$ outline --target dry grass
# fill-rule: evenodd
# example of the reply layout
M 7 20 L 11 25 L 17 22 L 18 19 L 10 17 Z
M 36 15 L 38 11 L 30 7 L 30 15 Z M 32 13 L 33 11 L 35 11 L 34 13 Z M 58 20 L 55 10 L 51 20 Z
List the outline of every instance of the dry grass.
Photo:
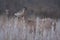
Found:
M 40 25 L 38 27 L 40 27 L 42 25 L 43 27 L 45 27 L 45 28 L 42 29 L 43 30 L 44 29 L 45 30 L 45 28 L 48 29 L 51 27 L 51 23 L 49 21 L 47 22 L 45 21 L 45 23 L 43 22 L 43 24 L 42 23 L 40 24 L 40 21 L 38 21 L 39 22 L 39 24 L 36 24 L 36 20 L 34 21 L 34 20 L 27 20 L 27 23 L 25 23 L 23 19 L 19 19 L 15 17 L 16 18 L 12 17 L 10 20 L 8 18 L 7 16 L 4 15 L 4 16 L 0 16 L 0 40 L 44 40 L 44 39 L 47 39 L 48 40 L 47 37 L 45 34 L 43 34 L 44 36 L 42 37 L 42 34 L 40 35 L 41 32 L 40 31 L 41 28 L 37 28 L 37 25 Z M 57 38 L 55 38 L 55 35 L 53 35 L 53 38 L 51 38 L 49 40 L 57 40 Z M 52 32 L 52 31 L 48 31 L 48 33 L 46 33 L 47 35 L 49 35 L 50 38 L 50 35 L 49 32 Z M 47 27 L 47 25 L 50 26 L 50 27 L 46 28 Z M 45 27 L 45 23 L 46 23 L 46 27 Z M 59 40 L 59 37 L 58 37 L 58 40 Z M 38 31 L 36 32 L 36 31 Z M 49 24 L 49 25 L 48 24 Z M 44 33 L 44 32 L 43 32 Z M 52 34 L 51 35 L 52 35 Z M 43 38 L 43 39 L 42 38 Z

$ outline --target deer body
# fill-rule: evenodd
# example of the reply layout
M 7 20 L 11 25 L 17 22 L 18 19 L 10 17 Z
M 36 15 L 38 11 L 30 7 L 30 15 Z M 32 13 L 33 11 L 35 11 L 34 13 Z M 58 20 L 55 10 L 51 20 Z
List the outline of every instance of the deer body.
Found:
M 54 32 L 53 31 L 55 31 L 56 27 L 56 21 L 50 18 L 43 18 L 45 19 L 41 19 L 40 24 L 40 32 L 42 33 L 42 37 L 45 37 L 42 39 L 46 40 L 45 39 L 47 40 L 46 38 L 49 33 L 50 36 L 49 36 L 48 40 L 50 40 L 52 38 L 50 37 L 52 35 L 50 34 Z M 51 31 L 51 30 L 52 30 L 52 31 Z M 50 39 L 49 39 L 49 38 L 50 38 Z
M 42 30 L 48 30 L 52 28 L 53 26 L 55 30 L 56 23 L 55 20 L 48 18 L 44 18 L 46 19 L 42 19 L 40 24 L 40 28 L 42 28 Z

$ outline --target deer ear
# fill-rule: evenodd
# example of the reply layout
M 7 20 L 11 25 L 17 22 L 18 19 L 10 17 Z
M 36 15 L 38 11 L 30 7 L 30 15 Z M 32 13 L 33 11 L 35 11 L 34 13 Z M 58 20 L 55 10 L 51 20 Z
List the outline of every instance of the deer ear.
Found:
M 26 11 L 27 9 L 27 7 L 23 7 L 25 8 Z

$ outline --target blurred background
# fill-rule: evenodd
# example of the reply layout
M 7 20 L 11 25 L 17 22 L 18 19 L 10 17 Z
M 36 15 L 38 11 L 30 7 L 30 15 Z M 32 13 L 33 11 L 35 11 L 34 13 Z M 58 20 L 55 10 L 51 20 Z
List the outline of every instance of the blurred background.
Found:
M 51 33 L 47 33 L 47 35 L 49 35 L 49 37 L 51 37 L 49 40 L 60 40 L 60 0 L 0 0 L 0 40 L 42 40 L 42 38 L 45 40 L 43 37 L 46 37 L 47 40 L 47 36 L 44 36 L 42 37 L 42 35 L 40 35 L 41 32 L 40 31 L 41 28 L 37 28 L 37 27 L 40 27 L 40 21 L 43 21 L 40 19 L 41 16 L 44 19 L 44 17 L 48 17 L 48 18 L 56 18 L 52 21 L 57 20 L 56 22 L 56 25 L 55 26 L 56 26 L 56 31 L 55 31 L 55 34 L 50 34 L 53 35 L 53 37 L 51 36 L 49 34 Z M 22 17 L 19 19 L 19 17 L 16 17 L 14 16 L 15 13 L 19 13 L 19 11 L 21 11 L 25 7 L 27 8 L 27 10 L 25 10 L 25 14 L 24 14 L 26 16 L 24 20 Z M 42 26 L 43 26 L 43 28 L 46 26 L 43 26 L 44 23 L 42 22 L 41 23 L 43 23 Z M 29 18 L 32 18 L 33 20 L 30 20 Z M 34 18 L 38 16 L 39 18 Z M 49 27 L 53 25 L 50 25 L 50 26 L 48 25 Z M 48 23 L 50 23 L 49 21 Z M 44 29 L 41 29 L 44 30 Z M 36 19 L 38 19 L 36 20 Z M 47 21 L 46 21 L 47 22 Z M 46 25 L 46 24 L 45 24 Z M 47 28 L 48 29 L 48 28 Z M 52 31 L 51 31 L 52 32 Z M 46 33 L 45 33 L 46 34 Z
M 60 18 L 60 0 L 0 0 L 0 13 L 1 15 L 4 11 L 5 12 L 6 9 L 8 9 L 10 14 L 14 14 L 16 12 L 20 10 L 24 7 L 27 7 L 27 12 L 29 16 L 31 14 L 29 13 L 41 16 L 43 15 L 47 17 Z M 31 12 L 32 10 L 33 12 L 34 13 Z

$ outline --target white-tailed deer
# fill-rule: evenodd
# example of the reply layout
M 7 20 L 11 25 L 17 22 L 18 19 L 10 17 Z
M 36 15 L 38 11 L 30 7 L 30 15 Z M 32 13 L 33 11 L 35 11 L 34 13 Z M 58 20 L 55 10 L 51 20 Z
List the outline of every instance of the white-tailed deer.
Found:
M 50 18 L 45 18 L 41 20 L 40 23 L 40 29 L 42 29 L 42 31 L 45 30 L 49 30 L 53 27 L 55 28 L 53 29 L 55 32 L 56 25 L 56 21 Z
M 56 29 L 56 20 L 54 20 L 50 18 L 44 18 L 44 19 L 41 19 L 41 21 L 40 21 L 40 30 L 42 32 L 42 36 L 45 37 L 45 39 L 48 33 L 49 35 L 51 35 L 51 33 L 53 33 L 55 30 Z M 47 39 L 50 40 L 50 39 Z M 51 38 L 49 37 L 49 38 Z M 52 31 L 51 31 L 52 30 Z M 44 35 L 45 35 L 45 36 Z
M 55 33 L 56 25 L 56 21 L 54 19 L 48 18 L 44 18 L 40 19 L 38 16 L 36 19 L 36 35 L 35 40 L 40 39 L 38 40 L 50 40 L 51 36 L 51 33 L 52 35 L 54 31 Z M 40 37 L 42 38 L 39 38 Z M 48 36 L 48 39 L 47 38 Z

